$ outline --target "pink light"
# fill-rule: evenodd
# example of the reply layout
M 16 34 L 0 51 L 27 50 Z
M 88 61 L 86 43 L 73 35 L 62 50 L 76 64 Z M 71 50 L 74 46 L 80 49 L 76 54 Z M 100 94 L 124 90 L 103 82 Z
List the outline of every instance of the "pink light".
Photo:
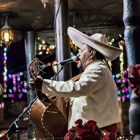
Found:
M 22 93 L 17 96 L 20 98 L 22 98 L 23 94 L 22 96 Z
M 122 100 L 120 99 L 122 98 L 118 97 L 118 101 Z
M 127 70 L 124 71 L 126 75 L 128 72 Z
M 18 88 L 18 92 L 21 92 L 20 88 L 19 90 Z
M 4 104 L 3 101 L 0 105 L 0 109 L 3 109 L 4 108 Z
M 8 97 L 13 98 L 14 98 L 14 94 L 8 94 Z
M 7 76 L 4 76 L 4 81 L 7 81 Z
M 128 88 L 125 88 L 125 92 L 128 92 Z
M 122 99 L 125 100 L 127 98 L 124 96 L 122 96 Z

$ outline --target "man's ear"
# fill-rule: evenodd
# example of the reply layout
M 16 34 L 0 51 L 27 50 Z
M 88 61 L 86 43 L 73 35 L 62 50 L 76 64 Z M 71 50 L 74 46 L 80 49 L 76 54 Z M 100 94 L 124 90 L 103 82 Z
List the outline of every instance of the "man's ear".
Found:
M 94 58 L 96 54 L 96 50 L 92 50 L 91 53 Z

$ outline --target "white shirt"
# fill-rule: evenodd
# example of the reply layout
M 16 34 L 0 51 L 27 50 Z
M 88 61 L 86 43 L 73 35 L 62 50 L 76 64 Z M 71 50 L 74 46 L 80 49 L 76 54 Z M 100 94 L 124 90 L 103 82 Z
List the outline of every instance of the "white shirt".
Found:
M 102 127 L 110 125 L 114 123 L 120 122 L 120 117 L 118 104 L 117 97 L 117 90 L 116 85 L 112 76 L 112 74 L 104 62 L 100 61 L 96 61 L 92 63 L 85 69 L 85 70 L 78 81 L 74 82 L 71 80 L 65 82 L 63 81 L 53 81 L 45 79 L 43 82 L 42 87 L 42 92 L 48 94 L 53 94 L 58 96 L 69 97 L 75 97 L 71 99 L 68 123 L 68 128 L 70 128 L 76 124 L 74 123 L 77 119 L 81 119 L 84 121 L 92 120 L 96 121 L 98 126 Z

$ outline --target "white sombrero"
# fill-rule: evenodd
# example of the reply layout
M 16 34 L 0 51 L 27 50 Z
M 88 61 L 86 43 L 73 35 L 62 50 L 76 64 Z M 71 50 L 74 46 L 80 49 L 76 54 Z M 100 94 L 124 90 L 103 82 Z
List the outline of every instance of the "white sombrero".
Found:
M 103 34 L 97 33 L 96 33 L 91 36 L 87 36 L 87 35 L 72 27 L 68 27 L 68 34 L 72 41 L 81 49 L 82 45 L 82 44 L 86 44 L 93 48 L 99 52 L 104 55 L 104 56 L 107 60 L 111 61 L 115 59 L 119 56 L 122 51 L 120 48 L 115 47 L 108 45 L 108 40 Z

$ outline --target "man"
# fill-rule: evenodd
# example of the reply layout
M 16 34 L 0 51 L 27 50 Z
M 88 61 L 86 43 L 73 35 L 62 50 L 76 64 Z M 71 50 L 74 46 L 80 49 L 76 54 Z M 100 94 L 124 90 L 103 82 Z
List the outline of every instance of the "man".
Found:
M 92 120 L 96 121 L 98 126 L 104 130 L 111 132 L 115 136 L 117 132 L 117 128 L 116 123 L 120 121 L 120 117 L 118 104 L 117 99 L 117 92 L 116 85 L 113 78 L 112 79 L 112 74 L 106 62 L 102 60 L 109 60 L 111 61 L 117 58 L 122 51 L 121 49 L 108 45 L 108 41 L 106 37 L 99 33 L 91 35 L 93 36 L 88 36 L 72 27 L 68 27 L 68 34 L 72 41 L 76 43 L 81 50 L 77 55 L 79 60 L 77 66 L 83 69 L 84 71 L 79 80 L 74 82 L 71 80 L 65 82 L 63 81 L 52 81 L 47 79 L 43 79 L 39 76 L 34 83 L 32 80 L 29 81 L 30 87 L 35 88 L 41 90 L 45 95 L 50 94 L 67 97 L 71 97 L 70 108 L 68 122 L 68 129 L 75 125 L 74 123 L 77 119 L 81 119 L 84 121 Z

